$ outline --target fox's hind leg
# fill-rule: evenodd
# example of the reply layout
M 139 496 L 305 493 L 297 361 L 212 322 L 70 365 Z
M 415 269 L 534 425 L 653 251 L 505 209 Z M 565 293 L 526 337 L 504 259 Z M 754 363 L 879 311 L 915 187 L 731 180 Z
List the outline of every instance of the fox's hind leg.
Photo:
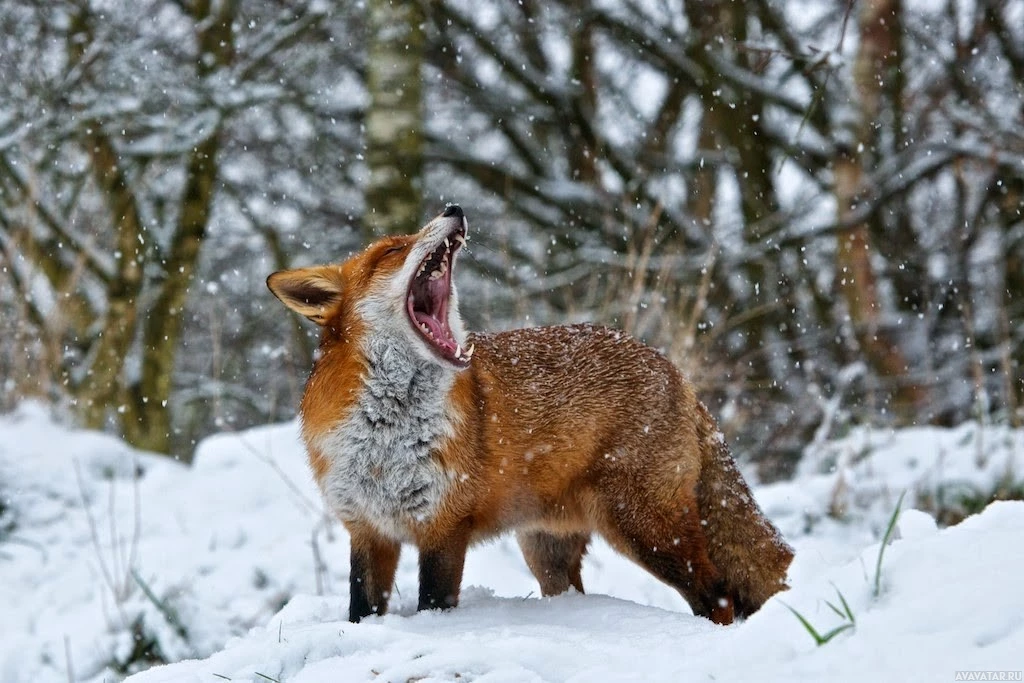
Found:
M 572 585 L 580 594 L 584 592 L 581 575 L 581 563 L 591 536 L 585 532 L 565 535 L 557 535 L 543 531 L 517 531 L 517 539 L 528 566 L 540 584 L 542 595 L 547 596 L 557 595 L 566 591 Z
M 698 510 L 695 496 L 675 496 L 672 504 L 659 503 L 650 491 L 636 491 L 622 494 L 607 502 L 607 519 L 602 532 L 610 543 L 658 578 L 677 589 L 687 601 L 694 613 L 720 624 L 730 624 L 734 618 L 734 601 L 727 588 L 723 576 L 710 558 L 707 535 Z M 678 501 L 693 500 L 690 505 Z

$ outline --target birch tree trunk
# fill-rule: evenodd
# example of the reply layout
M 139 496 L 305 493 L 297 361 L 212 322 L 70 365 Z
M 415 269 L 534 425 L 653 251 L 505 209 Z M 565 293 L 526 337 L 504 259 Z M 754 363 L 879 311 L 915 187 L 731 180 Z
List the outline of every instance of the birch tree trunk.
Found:
M 421 69 L 424 57 L 423 12 L 418 2 L 401 2 L 397 0 L 371 0 L 368 4 L 368 52 L 367 85 L 371 99 L 366 119 L 367 160 L 369 167 L 369 178 L 365 193 L 364 228 L 369 236 L 391 233 L 406 233 L 419 226 L 421 215 L 423 152 L 423 130 Z

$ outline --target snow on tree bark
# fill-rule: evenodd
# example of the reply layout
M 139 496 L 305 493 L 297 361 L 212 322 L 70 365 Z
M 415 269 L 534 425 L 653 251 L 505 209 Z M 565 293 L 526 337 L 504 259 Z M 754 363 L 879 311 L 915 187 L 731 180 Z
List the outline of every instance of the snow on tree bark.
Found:
M 415 229 L 420 222 L 423 160 L 422 65 L 424 48 L 423 15 L 418 3 L 387 0 L 369 0 L 368 5 L 368 43 L 367 86 L 370 96 L 370 105 L 366 115 L 367 162 L 369 167 L 364 225 L 370 235 L 406 233 Z

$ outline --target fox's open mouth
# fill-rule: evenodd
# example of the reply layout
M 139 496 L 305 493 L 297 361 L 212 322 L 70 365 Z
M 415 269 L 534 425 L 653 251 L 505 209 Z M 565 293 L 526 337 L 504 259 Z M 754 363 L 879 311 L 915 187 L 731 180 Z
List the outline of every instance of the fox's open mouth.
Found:
M 451 293 L 451 281 L 455 254 L 465 242 L 465 227 L 461 227 L 451 232 L 420 264 L 410 283 L 407 296 L 407 312 L 414 327 L 440 357 L 460 367 L 468 367 L 473 351 L 473 345 L 464 350 L 455 338 L 449 325 L 448 309 Z

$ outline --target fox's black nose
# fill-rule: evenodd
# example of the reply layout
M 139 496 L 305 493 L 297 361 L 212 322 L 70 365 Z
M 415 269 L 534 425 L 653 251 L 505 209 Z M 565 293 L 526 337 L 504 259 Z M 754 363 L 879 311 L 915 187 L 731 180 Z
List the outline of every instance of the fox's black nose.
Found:
M 453 217 L 462 218 L 464 217 L 464 213 L 460 206 L 453 204 L 448 206 L 445 210 L 442 215 L 444 217 Z

